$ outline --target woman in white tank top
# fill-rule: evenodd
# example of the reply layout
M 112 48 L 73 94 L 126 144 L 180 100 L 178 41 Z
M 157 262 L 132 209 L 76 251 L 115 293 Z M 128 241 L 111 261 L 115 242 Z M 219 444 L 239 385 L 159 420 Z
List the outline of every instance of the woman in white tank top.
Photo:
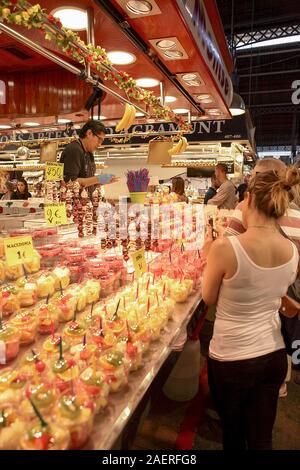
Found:
M 278 311 L 282 297 L 296 278 L 298 269 L 298 251 L 291 241 L 282 236 L 277 228 L 277 219 L 285 213 L 291 198 L 290 188 L 300 182 L 299 172 L 291 167 L 280 175 L 274 171 L 258 174 L 250 181 L 243 211 L 243 224 L 248 230 L 238 237 L 221 238 L 215 241 L 210 249 L 203 281 L 203 299 L 207 305 L 217 304 L 216 317 L 212 339 L 210 343 L 208 364 L 210 389 L 220 415 L 223 429 L 223 449 L 272 449 L 272 430 L 275 420 L 279 388 L 285 377 L 287 365 L 284 341 L 281 334 L 281 324 Z

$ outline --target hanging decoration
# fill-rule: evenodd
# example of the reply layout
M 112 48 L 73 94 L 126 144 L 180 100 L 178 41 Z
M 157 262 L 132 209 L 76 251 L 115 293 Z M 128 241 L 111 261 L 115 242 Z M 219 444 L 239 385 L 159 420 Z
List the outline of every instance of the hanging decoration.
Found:
M 49 14 L 38 4 L 32 5 L 25 0 L 0 0 L 0 21 L 10 24 L 22 26 L 28 29 L 36 29 L 41 32 L 46 40 L 53 41 L 60 50 L 75 61 L 85 66 L 89 64 L 92 72 L 100 72 L 104 80 L 109 81 L 125 92 L 128 97 L 151 108 L 152 114 L 158 119 L 162 119 L 172 121 L 178 125 L 179 129 L 186 132 L 190 130 L 191 125 L 184 121 L 182 116 L 177 116 L 169 107 L 160 105 L 160 98 L 156 97 L 152 92 L 141 88 L 136 85 L 136 80 L 130 76 L 125 72 L 116 70 L 108 58 L 105 49 L 91 44 L 85 44 L 76 32 L 67 29 L 62 26 L 60 20 Z

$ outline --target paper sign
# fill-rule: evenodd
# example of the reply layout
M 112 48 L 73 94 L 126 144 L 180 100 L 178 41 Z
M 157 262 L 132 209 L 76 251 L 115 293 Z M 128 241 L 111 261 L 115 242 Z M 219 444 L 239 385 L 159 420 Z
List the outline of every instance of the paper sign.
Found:
M 46 163 L 45 174 L 45 179 L 49 181 L 60 181 L 63 179 L 64 165 L 63 163 L 54 163 L 48 162 Z
M 8 266 L 13 266 L 18 264 L 22 264 L 32 260 L 34 256 L 33 246 L 32 241 L 32 236 L 25 236 L 23 237 L 13 237 L 4 239 L 4 247 L 6 259 Z
M 145 257 L 145 248 L 141 248 L 141 249 L 137 251 L 132 254 L 131 255 L 133 262 L 134 267 L 135 269 L 135 273 L 137 278 L 141 277 L 143 273 L 147 272 L 147 265 Z
M 45 204 L 44 211 L 45 217 L 47 224 L 47 225 L 52 226 L 66 224 L 68 223 L 68 221 L 66 213 L 66 204 L 64 203 L 54 203 L 52 204 Z

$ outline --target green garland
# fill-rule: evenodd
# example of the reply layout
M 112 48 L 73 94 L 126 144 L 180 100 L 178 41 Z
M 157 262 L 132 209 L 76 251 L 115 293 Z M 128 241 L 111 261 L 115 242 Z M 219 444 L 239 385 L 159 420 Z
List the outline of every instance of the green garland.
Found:
M 101 73 L 104 79 L 111 82 L 126 93 L 131 98 L 140 103 L 143 103 L 151 108 L 154 115 L 157 119 L 162 119 L 176 122 L 179 127 L 182 131 L 190 131 L 191 127 L 188 123 L 184 122 L 183 118 L 177 115 L 167 106 L 161 106 L 159 99 L 150 91 L 137 87 L 135 79 L 131 77 L 125 72 L 116 70 L 108 58 L 105 50 L 99 46 L 95 46 L 91 44 L 86 45 L 74 31 L 64 28 L 59 20 L 50 14 L 47 15 L 46 10 L 41 8 L 39 4 L 33 6 L 25 0 L 0 0 L 0 21 L 15 25 L 19 25 L 29 29 L 36 29 L 43 33 L 46 40 L 53 41 L 60 50 L 68 56 L 81 64 L 85 65 L 89 63 L 92 71 Z

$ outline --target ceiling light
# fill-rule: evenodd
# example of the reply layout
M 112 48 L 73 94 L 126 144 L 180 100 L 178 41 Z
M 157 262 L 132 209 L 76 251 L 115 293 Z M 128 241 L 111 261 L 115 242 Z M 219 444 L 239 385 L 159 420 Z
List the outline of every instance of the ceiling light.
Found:
M 23 123 L 25 126 L 32 127 L 39 126 L 40 124 L 36 122 L 25 122 Z
M 197 99 L 201 101 L 201 103 L 206 104 L 212 103 L 214 100 L 212 96 L 208 94 L 200 94 L 196 96 Z
M 118 65 L 125 65 L 133 63 L 136 61 L 136 57 L 132 54 L 127 52 L 121 51 L 112 51 L 107 53 L 107 55 L 109 59 L 113 64 Z
M 145 116 L 144 113 L 138 112 L 136 113 L 136 117 L 144 117 Z
M 160 48 L 161 49 L 166 50 L 174 48 L 176 45 L 175 41 L 167 39 L 163 39 L 156 42 L 156 46 Z
M 165 96 L 165 102 L 167 103 L 171 103 L 176 101 L 178 99 L 175 97 L 170 95 L 166 95 L 168 96 Z
M 197 75 L 193 73 L 186 73 L 188 74 L 183 74 L 182 77 L 183 80 L 186 81 L 190 81 L 195 80 L 197 79 Z
M 200 82 L 197 80 L 192 80 L 190 81 L 186 81 L 186 84 L 189 86 L 200 86 Z
M 131 13 L 138 15 L 142 14 L 146 15 L 150 13 L 152 9 L 152 7 L 151 3 L 145 0 L 139 0 L 141 1 L 135 0 L 131 0 L 126 2 L 126 9 Z
M 177 109 L 173 109 L 173 112 L 177 114 L 185 114 L 189 112 L 189 110 L 185 108 L 175 108 Z
M 150 88 L 155 87 L 159 85 L 159 81 L 157 79 L 149 78 L 140 78 L 139 80 L 138 78 L 136 82 L 137 86 L 144 88 Z
M 105 120 L 108 118 L 106 116 L 102 115 L 100 115 L 100 120 Z
M 8 125 L 0 125 L 0 129 L 9 129 L 13 126 Z
M 181 51 L 175 50 L 173 51 L 166 51 L 164 52 L 164 56 L 170 59 L 176 59 L 181 58 L 183 57 L 183 53 Z
M 53 16 L 59 19 L 65 28 L 78 31 L 87 29 L 87 12 L 83 9 L 71 7 L 64 7 L 62 8 L 58 8 L 52 11 Z
M 209 115 L 219 115 L 221 114 L 219 109 L 215 108 L 211 108 L 213 109 L 208 109 L 207 112 Z
M 69 119 L 60 118 L 62 119 L 57 119 L 57 123 L 60 124 L 64 124 L 69 123 L 72 121 Z
M 232 116 L 236 116 L 241 115 L 245 113 L 245 104 L 242 98 L 239 94 L 235 93 L 233 93 L 233 96 L 231 104 L 229 108 L 230 112 L 231 112 Z
M 209 98 L 205 99 L 202 99 L 201 102 L 203 104 L 209 104 L 213 102 L 213 99 Z

